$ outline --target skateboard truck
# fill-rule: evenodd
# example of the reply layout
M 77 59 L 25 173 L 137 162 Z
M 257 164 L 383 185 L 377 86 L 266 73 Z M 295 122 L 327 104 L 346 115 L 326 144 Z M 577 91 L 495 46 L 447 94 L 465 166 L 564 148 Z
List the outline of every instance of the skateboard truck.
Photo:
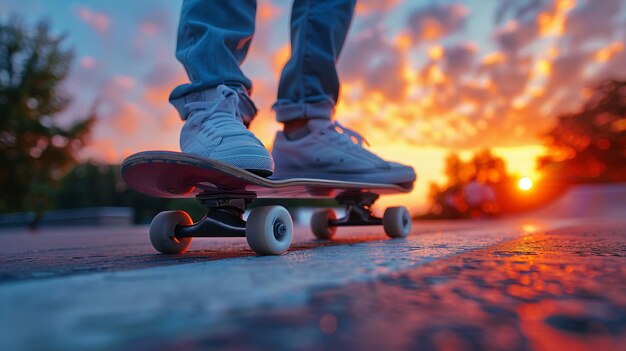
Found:
M 345 191 L 336 196 L 336 201 L 340 204 L 346 206 L 346 214 L 343 218 L 335 219 L 329 219 L 328 225 L 333 227 L 344 226 L 371 225 L 383 225 L 383 219 L 373 215 L 370 208 L 379 197 L 379 195 L 368 192 L 359 192 Z
M 195 196 L 209 211 L 213 209 L 233 208 L 240 211 L 240 216 L 244 212 L 248 204 L 257 198 L 256 193 L 248 191 L 231 191 L 227 193 L 221 192 L 222 193 L 206 191 Z
M 256 193 L 247 191 L 235 191 L 227 193 L 202 192 L 195 197 L 209 210 L 204 218 L 196 223 L 186 226 L 177 226 L 174 233 L 176 238 L 207 237 L 246 237 L 246 223 L 242 218 L 243 213 L 249 203 L 256 199 Z
M 386 234 L 392 238 L 402 238 L 407 236 L 411 229 L 411 219 L 407 209 L 404 207 L 391 207 L 386 209 L 383 217 L 381 218 L 372 214 L 371 207 L 380 195 L 366 191 L 352 191 L 348 190 L 341 193 L 334 198 L 340 204 L 346 206 L 346 215 L 342 218 L 337 218 L 335 212 L 331 209 L 319 210 L 314 213 L 311 219 L 311 230 L 318 239 L 332 239 L 336 233 L 337 227 L 346 226 L 383 225 Z

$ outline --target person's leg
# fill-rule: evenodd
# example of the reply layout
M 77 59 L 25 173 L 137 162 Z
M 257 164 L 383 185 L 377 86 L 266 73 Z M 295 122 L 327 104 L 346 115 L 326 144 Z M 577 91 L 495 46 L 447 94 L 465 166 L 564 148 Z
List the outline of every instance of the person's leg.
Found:
M 278 121 L 284 123 L 288 126 L 289 122 L 302 123 L 301 119 L 320 118 L 330 120 L 339 94 L 339 79 L 335 65 L 348 33 L 354 10 L 356 0 L 295 0 L 292 7 L 291 20 L 291 56 L 283 70 L 280 80 L 277 101 L 273 107 L 276 113 Z
M 331 121 L 335 105 L 339 95 L 339 80 L 335 65 L 347 35 L 354 10 L 355 0 L 296 0 L 293 5 L 291 20 L 291 42 L 292 54 L 282 73 L 278 93 L 278 98 L 273 107 L 277 116 L 277 120 L 285 125 L 284 131 L 277 133 L 272 154 L 275 162 L 275 175 L 280 178 L 311 177 L 340 180 L 380 183 L 409 183 L 414 181 L 416 177 L 412 168 L 384 160 L 364 148 L 363 139 L 358 133 Z
M 215 88 L 219 85 L 224 84 L 237 91 L 239 96 L 239 110 L 244 121 L 247 125 L 256 114 L 256 109 L 249 97 L 252 85 L 251 81 L 244 75 L 240 68 L 245 58 L 254 33 L 256 6 L 256 0 L 219 1 L 215 0 L 185 0 L 182 6 L 177 39 L 176 57 L 184 67 L 191 82 L 175 87 L 170 96 L 170 101 L 179 112 L 182 119 L 186 120 L 190 113 L 189 109 L 185 108 L 185 103 L 211 99 Z
M 184 0 L 180 20 L 176 55 L 187 71 L 190 82 L 176 87 L 170 96 L 170 101 L 177 109 L 185 122 L 180 134 L 180 147 L 183 152 L 193 154 L 227 163 L 263 175 L 268 175 L 272 173 L 274 165 L 271 155 L 259 140 L 245 127 L 252 120 L 257 110 L 248 95 L 252 84 L 241 71 L 240 66 L 245 57 L 254 32 L 254 23 L 256 8 L 256 0 L 221 1 L 213 0 Z

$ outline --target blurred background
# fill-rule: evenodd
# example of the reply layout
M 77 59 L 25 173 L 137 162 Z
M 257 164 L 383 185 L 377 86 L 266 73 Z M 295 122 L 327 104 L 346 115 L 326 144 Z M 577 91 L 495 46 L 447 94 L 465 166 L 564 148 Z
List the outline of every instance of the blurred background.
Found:
M 419 218 L 489 218 L 521 213 L 552 202 L 573 185 L 592 183 L 617 183 L 626 181 L 626 6 L 622 0 L 546 0 L 390 1 L 360 0 L 347 42 L 338 65 L 343 85 L 335 119 L 365 135 L 375 153 L 416 167 L 419 178 L 413 193 L 382 198 L 378 205 L 405 204 Z M 73 221 L 84 224 L 125 222 L 148 223 L 154 214 L 165 209 L 185 209 L 197 218 L 203 211 L 194 200 L 149 199 L 126 188 L 119 175 L 119 164 L 126 156 L 145 149 L 178 150 L 178 136 L 182 123 L 167 99 L 172 88 L 188 80 L 184 70 L 173 55 L 181 0 L 85 1 L 4 0 L 0 7 L 0 226 L 31 225 Z M 290 0 L 258 0 L 256 33 L 243 69 L 254 82 L 253 98 L 260 111 L 251 128 L 270 149 L 275 131 L 280 129 L 270 108 L 274 101 L 279 73 L 289 57 L 288 30 Z

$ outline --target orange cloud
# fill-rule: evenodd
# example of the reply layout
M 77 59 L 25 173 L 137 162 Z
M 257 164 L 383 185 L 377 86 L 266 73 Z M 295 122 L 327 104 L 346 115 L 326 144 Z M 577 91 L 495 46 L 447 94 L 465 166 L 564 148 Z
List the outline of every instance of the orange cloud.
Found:
M 83 151 L 83 157 L 97 160 L 103 162 L 113 164 L 119 162 L 119 158 L 113 140 L 107 139 L 98 139 L 90 142 L 90 144 L 87 149 Z
M 384 1 L 376 0 L 359 0 L 356 4 L 355 11 L 357 15 L 362 15 L 374 13 L 383 13 L 393 8 L 403 0 L 388 0 Z
M 431 59 L 435 61 L 436 61 L 440 60 L 443 56 L 444 54 L 444 50 L 442 46 L 438 45 L 432 47 L 428 50 L 428 54 Z
M 397 48 L 398 47 L 401 51 L 405 51 L 407 50 L 412 46 L 412 42 L 411 38 L 409 34 L 405 32 L 401 32 L 403 33 L 399 33 L 394 39 L 394 42 Z
M 516 13 L 502 15 L 493 31 L 483 38 L 470 38 L 481 45 L 466 43 L 469 38 L 462 33 L 470 10 L 461 5 L 435 5 L 419 8 L 409 15 L 405 26 L 389 28 L 385 26 L 397 2 L 373 1 L 358 2 L 356 20 L 338 64 L 342 85 L 335 118 L 355 128 L 377 146 L 397 142 L 413 145 L 433 145 L 460 148 L 495 145 L 517 145 L 537 142 L 537 135 L 560 111 L 576 109 L 583 90 L 594 78 L 617 76 L 624 61 L 623 42 L 606 43 L 606 38 L 617 38 L 615 29 L 593 23 L 614 8 L 599 2 L 582 2 L 572 8 L 570 1 L 559 4 L 543 1 L 505 2 Z M 188 79 L 173 57 L 166 59 L 160 57 L 146 76 L 138 77 L 114 76 L 103 85 L 107 130 L 124 131 L 116 134 L 120 138 L 150 133 L 139 127 L 142 116 L 149 116 L 149 127 L 154 129 L 153 141 L 123 141 L 137 147 L 156 147 L 167 138 L 174 140 L 167 145 L 174 147 L 181 121 L 167 100 L 172 88 Z M 291 54 L 287 40 L 277 40 L 274 22 L 287 8 L 270 3 L 259 4 L 257 33 L 247 61 L 252 64 L 243 68 L 254 82 L 253 98 L 260 112 L 252 126 L 253 130 L 268 147 L 279 126 L 270 108 L 276 97 L 277 76 Z M 146 36 L 154 36 L 165 27 L 156 15 L 138 21 L 139 38 L 148 43 L 145 50 L 152 50 Z M 598 38 L 584 46 L 575 44 L 575 38 Z M 85 57 L 80 63 L 84 69 L 95 63 Z M 587 35 L 580 28 L 586 24 L 595 33 Z M 98 68 L 107 61 L 98 57 Z M 135 109 L 126 105 L 126 100 L 135 105 Z M 598 50 L 598 42 L 606 46 Z
M 501 63 L 505 60 L 505 57 L 503 53 L 499 52 L 494 52 L 484 56 L 482 61 L 484 65 L 492 65 L 496 64 Z
M 427 73 L 427 83 L 430 84 L 439 84 L 444 82 L 445 81 L 445 77 L 442 72 L 439 66 L 437 65 L 432 65 L 428 68 Z
M 171 92 L 172 88 L 162 87 L 146 87 L 143 97 L 143 100 L 149 104 L 156 106 L 162 106 L 168 103 L 169 96 Z
M 416 41 L 425 40 L 434 40 L 451 34 L 461 29 L 465 26 L 466 19 L 469 14 L 469 9 L 461 4 L 456 4 L 446 5 L 436 4 L 416 11 L 409 16 L 408 24 L 408 28 L 412 33 Z
M 270 2 L 264 2 L 259 2 L 259 7 L 257 11 L 257 19 L 265 22 L 273 20 L 283 14 L 284 8 L 273 4 Z
M 276 78 L 279 76 L 284 66 L 290 58 L 291 53 L 290 49 L 291 49 L 289 44 L 284 44 L 273 54 L 272 59 L 272 66 L 274 70 Z
M 553 9 L 553 11 L 548 12 L 548 11 L 540 13 L 537 20 L 539 35 L 563 35 L 565 32 L 567 13 L 575 6 L 576 2 L 575 0 L 557 0 Z
M 130 103 L 124 103 L 116 112 L 115 116 L 113 116 L 113 125 L 116 131 L 128 135 L 132 135 L 138 131 L 139 121 L 138 108 L 136 104 Z
M 405 68 L 406 52 L 401 50 L 386 36 L 382 27 L 375 27 L 362 32 L 347 43 L 339 63 L 339 69 L 343 80 L 347 82 L 360 82 L 364 89 L 383 93 L 389 100 L 401 100 L 406 89 Z
M 434 19 L 430 18 L 425 18 L 422 22 L 422 26 L 421 30 L 422 30 L 421 38 L 428 40 L 436 39 L 442 36 L 444 32 L 444 30 L 440 23 Z
M 624 45 L 622 41 L 617 41 L 612 43 L 606 47 L 601 49 L 596 52 L 594 56 L 594 60 L 600 62 L 605 62 L 610 60 L 611 58 L 624 49 Z
M 549 75 L 552 70 L 552 66 L 551 62 L 545 59 L 540 59 L 537 63 L 537 67 L 540 74 L 545 75 Z

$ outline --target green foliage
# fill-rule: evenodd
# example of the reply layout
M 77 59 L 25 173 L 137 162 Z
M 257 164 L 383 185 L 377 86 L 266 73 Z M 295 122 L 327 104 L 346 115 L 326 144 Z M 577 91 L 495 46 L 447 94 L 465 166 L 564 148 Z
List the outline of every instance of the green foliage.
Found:
M 567 114 L 559 117 L 556 125 L 546 134 L 546 145 L 549 149 L 549 154 L 540 160 L 540 168 L 551 178 L 572 183 L 626 181 L 626 81 L 609 80 L 597 87 L 595 93 L 580 112 L 572 114 Z
M 199 220 L 206 212 L 202 205 L 194 199 L 162 199 L 145 196 L 129 189 L 121 178 L 119 165 L 107 165 L 90 162 L 86 162 L 77 166 L 63 178 L 59 187 L 55 190 L 53 204 L 55 208 L 68 209 L 83 207 L 105 207 L 110 206 L 129 207 L 133 208 L 135 216 L 134 223 L 148 223 L 158 213 L 165 210 L 184 210 L 190 214 L 194 220 Z
M 119 175 L 119 168 L 111 165 L 102 165 L 90 162 L 86 162 L 75 167 L 64 177 L 58 189 L 55 199 L 55 207 L 62 209 L 85 207 L 110 206 L 123 206 L 127 204 L 128 200 L 128 192 Z
M 12 19 L 5 23 L 0 23 L 0 165 L 0 183 L 2 187 L 0 194 L 0 212 L 34 210 L 38 212 L 50 207 L 54 186 L 76 161 L 76 154 L 84 145 L 95 120 L 93 113 L 88 117 L 63 127 L 58 124 L 55 118 L 68 107 L 71 98 L 61 89 L 61 84 L 67 77 L 73 58 L 72 52 L 62 47 L 64 36 L 51 36 L 48 24 L 42 21 L 34 28 L 26 28 L 21 21 Z

